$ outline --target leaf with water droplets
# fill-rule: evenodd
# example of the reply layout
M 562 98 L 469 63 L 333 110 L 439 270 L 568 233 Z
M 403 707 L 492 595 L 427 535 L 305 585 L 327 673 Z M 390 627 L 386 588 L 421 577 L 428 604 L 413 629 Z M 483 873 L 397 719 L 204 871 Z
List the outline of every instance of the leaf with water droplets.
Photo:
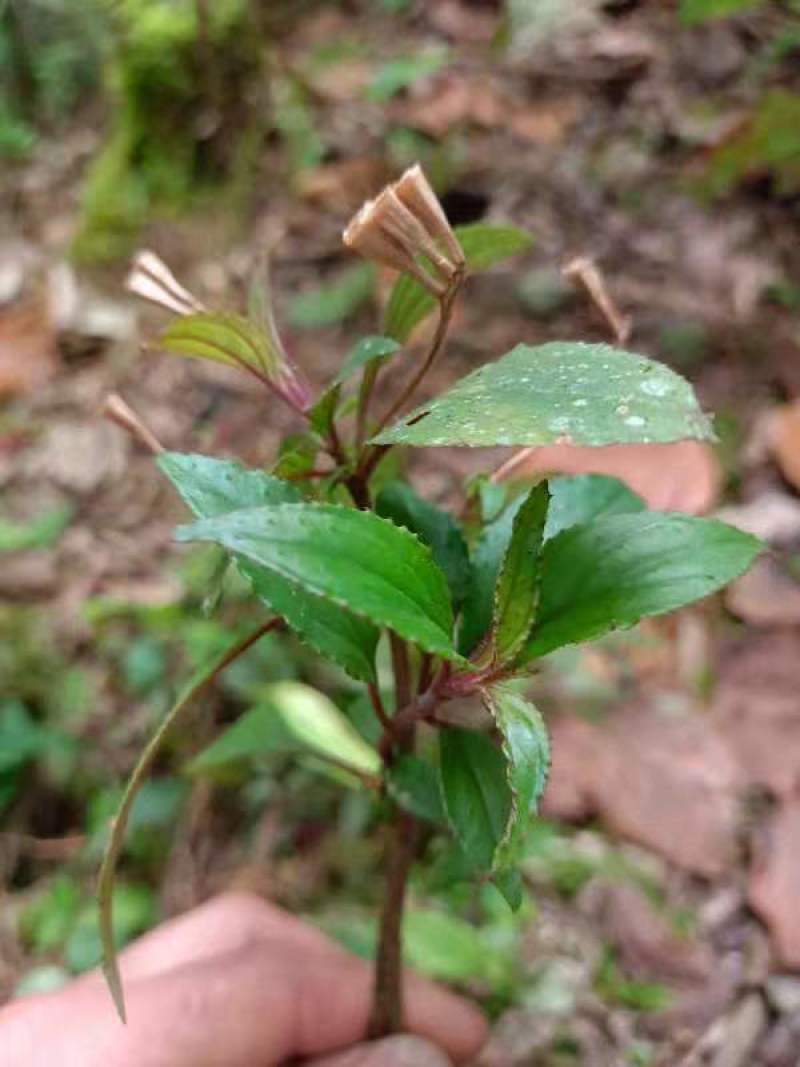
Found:
M 710 419 L 702 413 L 690 384 L 669 368 L 642 356 L 606 345 L 575 342 L 554 342 L 536 347 L 520 344 L 499 360 L 473 372 L 440 397 L 424 405 L 375 438 L 375 443 L 435 446 L 531 446 L 563 441 L 588 445 L 664 442 L 689 438 L 714 439 Z

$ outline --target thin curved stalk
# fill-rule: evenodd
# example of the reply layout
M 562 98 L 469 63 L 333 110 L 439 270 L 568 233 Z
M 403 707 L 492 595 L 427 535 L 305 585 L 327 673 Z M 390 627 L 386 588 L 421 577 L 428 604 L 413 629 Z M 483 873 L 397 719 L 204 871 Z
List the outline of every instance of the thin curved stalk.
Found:
M 261 637 L 283 624 L 282 618 L 272 618 L 229 649 L 208 666 L 197 672 L 167 714 L 144 750 L 131 775 L 112 826 L 112 830 L 99 873 L 97 889 L 101 943 L 103 958 L 102 969 L 113 1000 L 121 1020 L 126 1023 L 124 997 L 113 935 L 113 889 L 118 860 L 121 853 L 132 806 L 141 787 L 168 735 L 187 707 L 229 665 L 253 646 Z

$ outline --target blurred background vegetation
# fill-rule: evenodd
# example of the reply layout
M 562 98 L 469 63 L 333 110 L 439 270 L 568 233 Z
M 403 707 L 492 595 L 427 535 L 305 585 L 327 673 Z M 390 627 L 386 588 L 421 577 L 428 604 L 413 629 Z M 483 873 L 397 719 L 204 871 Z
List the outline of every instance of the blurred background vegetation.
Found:
M 669 474 L 633 454 L 609 472 L 655 492 L 655 505 L 698 510 L 751 505 L 774 549 L 771 575 L 730 602 L 554 660 L 536 683 L 538 701 L 555 719 L 595 730 L 624 706 L 655 707 L 667 755 L 676 723 L 728 722 L 735 684 L 725 674 L 746 642 L 761 689 L 797 686 L 784 667 L 800 622 L 799 426 L 800 358 L 800 3 L 796 0 L 340 0 L 0 0 L 0 833 L 0 996 L 54 987 L 99 959 L 92 880 L 123 779 L 184 677 L 250 624 L 242 590 L 228 577 L 215 604 L 207 601 L 215 554 L 171 548 L 168 531 L 180 513 L 143 455 L 97 414 L 104 394 L 121 389 L 172 448 L 233 454 L 267 465 L 287 419 L 231 376 L 139 350 L 154 320 L 137 317 L 120 289 L 129 253 L 143 243 L 157 248 L 186 281 L 213 302 L 239 306 L 258 251 L 273 247 L 279 316 L 291 353 L 322 383 L 360 332 L 373 332 L 387 279 L 344 255 L 338 237 L 347 216 L 399 169 L 420 158 L 454 222 L 509 218 L 533 232 L 535 251 L 503 275 L 480 279 L 457 322 L 452 354 L 436 386 L 522 339 L 604 336 L 604 325 L 558 270 L 569 255 L 593 253 L 636 327 L 632 344 L 698 380 L 702 397 L 719 412 L 720 446 Z M 680 1026 L 695 1035 L 773 973 L 800 967 L 789 902 L 770 903 L 771 949 L 747 902 L 757 827 L 779 825 L 788 794 L 771 768 L 732 783 L 719 774 L 695 793 L 669 759 L 648 773 L 662 790 L 651 807 L 632 789 L 633 816 L 620 817 L 565 732 L 562 751 L 572 760 L 528 849 L 526 906 L 513 917 L 492 888 L 459 884 L 444 852 L 416 886 L 407 937 L 412 962 L 483 997 L 511 1063 L 674 1063 Z M 325 687 L 368 737 L 371 717 L 344 677 L 319 667 L 291 637 L 275 635 L 234 666 L 171 749 L 138 802 L 116 905 L 120 943 L 226 885 L 250 886 L 312 916 L 358 952 L 370 952 L 379 846 L 374 807 L 296 751 L 263 700 L 264 682 L 301 676 Z M 413 470 L 422 492 L 453 505 L 458 479 L 496 465 L 497 458 L 446 452 Z M 727 835 L 718 864 L 663 840 L 691 833 L 676 795 L 725 813 L 709 832 Z M 767 1044 L 789 1016 L 771 999 L 747 1063 L 780 1064 Z M 245 711 L 265 706 L 258 734 L 197 754 Z M 729 964 L 735 951 L 767 954 L 763 975 L 740 967 L 722 994 L 710 978 Z M 711 983 L 719 995 L 695 1018 L 686 1005 Z M 791 715 L 775 734 L 776 751 L 800 733 Z M 733 902 L 716 927 L 708 917 L 727 891 Z M 730 733 L 735 759 L 748 744 Z

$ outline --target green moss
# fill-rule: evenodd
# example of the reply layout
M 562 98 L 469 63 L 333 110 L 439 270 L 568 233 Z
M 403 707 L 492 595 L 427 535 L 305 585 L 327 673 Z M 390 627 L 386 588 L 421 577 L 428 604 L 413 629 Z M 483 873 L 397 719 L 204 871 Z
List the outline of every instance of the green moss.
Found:
M 80 224 L 73 250 L 75 257 L 86 262 L 108 260 L 127 254 L 143 224 L 156 215 L 171 215 L 188 207 L 203 193 L 239 179 L 237 167 L 253 153 L 240 151 L 242 142 L 251 143 L 253 126 L 259 122 L 254 108 L 247 105 L 249 84 L 258 72 L 258 38 L 249 29 L 248 0 L 225 0 L 208 5 L 208 23 L 202 27 L 198 21 L 198 5 L 192 0 L 126 0 L 113 6 L 116 30 L 105 79 L 112 102 L 111 127 L 105 146 L 91 164 L 84 184 Z

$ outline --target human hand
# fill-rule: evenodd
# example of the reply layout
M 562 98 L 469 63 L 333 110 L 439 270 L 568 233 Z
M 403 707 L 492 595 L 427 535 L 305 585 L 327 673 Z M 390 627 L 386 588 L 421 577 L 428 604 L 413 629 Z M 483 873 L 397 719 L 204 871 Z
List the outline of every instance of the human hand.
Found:
M 0 1045 L 3 1067 L 273 1067 L 297 1057 L 323 1067 L 446 1067 L 449 1057 L 460 1063 L 476 1053 L 487 1033 L 480 1013 L 466 1001 L 423 979 L 408 978 L 406 997 L 408 1025 L 412 1035 L 359 1046 L 366 1033 L 372 982 L 371 966 L 343 950 L 315 928 L 250 894 L 228 893 L 144 936 L 121 954 L 120 963 L 126 994 L 128 1025 L 120 1023 L 99 972 L 93 972 L 55 993 L 24 998 L 0 1010 Z

